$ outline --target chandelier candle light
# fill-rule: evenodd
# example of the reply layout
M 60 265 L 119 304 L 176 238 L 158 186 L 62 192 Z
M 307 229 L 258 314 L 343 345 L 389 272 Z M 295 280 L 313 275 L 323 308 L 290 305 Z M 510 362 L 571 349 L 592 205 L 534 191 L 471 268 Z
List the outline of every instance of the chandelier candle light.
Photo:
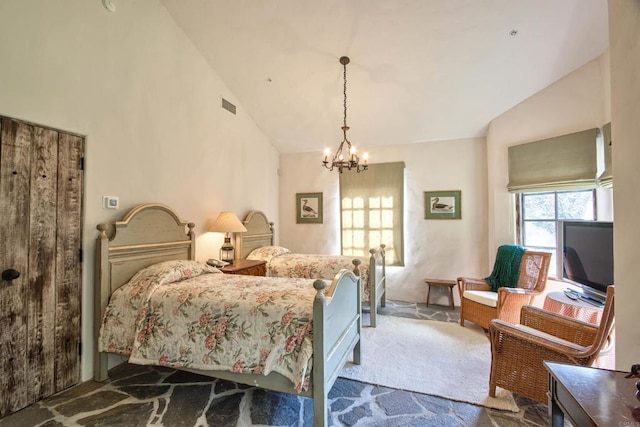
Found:
M 330 151 L 326 148 L 323 162 L 323 166 L 331 171 L 336 167 L 341 174 L 345 168 L 350 170 L 354 169 L 359 173 L 368 168 L 368 153 L 363 153 L 363 163 L 360 165 L 360 159 L 356 153 L 356 149 L 347 138 L 346 134 L 349 129 L 347 125 L 347 105 L 346 82 L 346 66 L 350 61 L 349 57 L 344 56 L 340 58 L 340 62 L 343 66 L 344 72 L 343 71 L 344 83 L 343 89 L 344 99 L 344 117 L 342 129 L 343 133 L 343 139 L 331 161 L 329 159 Z M 345 143 L 348 150 L 348 158 L 344 159 L 343 151 Z
M 220 249 L 220 260 L 230 263 L 233 263 L 234 257 L 234 247 L 231 241 L 231 233 L 238 232 L 246 232 L 247 229 L 233 212 L 221 212 L 209 229 L 209 231 L 216 232 L 224 232 L 225 234 L 224 242 Z

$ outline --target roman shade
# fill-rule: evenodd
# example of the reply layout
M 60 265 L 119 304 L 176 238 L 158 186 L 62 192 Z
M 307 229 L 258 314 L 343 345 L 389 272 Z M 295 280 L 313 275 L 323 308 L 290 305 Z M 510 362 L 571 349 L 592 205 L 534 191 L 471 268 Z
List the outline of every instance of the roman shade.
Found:
M 508 191 L 513 193 L 584 189 L 596 187 L 597 167 L 597 140 L 600 131 L 597 127 L 588 130 L 514 146 L 508 147 L 509 175 Z
M 612 181 L 612 149 L 611 126 L 610 122 L 603 126 L 603 142 L 604 164 L 604 171 L 600 175 L 598 179 L 598 186 L 604 187 L 611 188 L 613 184 Z
M 386 261 L 388 265 L 404 266 L 403 257 L 403 228 L 404 162 L 370 164 L 368 170 L 361 173 L 346 171 L 340 174 L 341 226 L 341 237 L 342 255 L 367 256 L 369 249 L 378 247 L 381 243 L 386 245 Z

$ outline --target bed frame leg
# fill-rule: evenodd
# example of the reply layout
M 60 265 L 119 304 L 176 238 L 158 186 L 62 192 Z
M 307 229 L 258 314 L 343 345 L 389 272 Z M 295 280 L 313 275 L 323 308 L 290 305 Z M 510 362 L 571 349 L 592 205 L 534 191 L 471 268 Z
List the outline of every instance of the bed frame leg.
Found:
M 382 307 L 386 307 L 386 254 L 385 249 L 386 245 L 381 243 L 380 248 L 380 249 L 382 261 L 381 265 L 382 269 L 382 276 L 381 280 L 384 282 L 382 288 L 381 286 L 382 291 L 381 298 L 381 305 Z
M 325 382 L 326 377 L 324 363 L 319 364 L 314 364 L 312 371 L 312 382 L 313 412 L 314 427 L 328 427 L 328 416 L 327 397 L 328 391 Z M 318 340 L 313 340 L 313 349 L 314 359 L 319 356 L 321 360 L 326 360 L 327 354 L 324 347 L 325 329 L 327 322 L 325 316 L 325 312 L 327 305 L 323 291 L 327 283 L 320 279 L 314 281 L 313 285 L 317 292 L 314 299 L 313 312 L 314 335 L 323 338 Z
M 378 299 L 377 290 L 378 282 L 379 278 L 374 276 L 373 286 L 371 286 L 371 280 L 370 283 L 369 295 L 370 321 L 370 327 L 375 328 L 377 323 L 377 307 Z
M 370 327 L 376 328 L 377 314 L 377 306 L 376 302 L 374 298 L 372 298 L 375 293 L 371 294 L 370 295 L 370 299 L 369 303 L 370 309 Z
M 94 361 L 94 380 L 98 382 L 104 382 L 108 377 L 108 354 L 99 352 L 95 354 Z
M 362 294 L 363 290 L 362 277 L 358 274 L 358 280 L 356 284 L 357 288 L 356 304 L 357 316 L 357 322 L 356 326 L 359 337 L 357 342 L 353 349 L 353 363 L 359 365 L 361 364 L 361 350 L 362 328 Z
M 314 414 L 314 418 L 313 427 L 325 427 L 329 426 L 328 418 L 327 396 L 324 392 L 322 396 L 316 396 L 314 391 L 313 406 Z M 322 388 L 324 389 L 324 385 Z

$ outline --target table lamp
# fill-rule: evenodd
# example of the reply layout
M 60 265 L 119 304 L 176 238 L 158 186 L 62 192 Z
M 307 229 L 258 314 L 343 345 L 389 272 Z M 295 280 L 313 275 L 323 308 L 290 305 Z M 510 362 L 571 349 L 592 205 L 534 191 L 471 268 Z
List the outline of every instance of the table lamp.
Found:
M 220 213 L 208 231 L 219 232 L 224 232 L 225 234 L 224 242 L 220 249 L 220 260 L 227 262 L 232 263 L 234 259 L 234 247 L 231 241 L 231 233 L 236 232 L 246 232 L 247 230 L 243 224 L 233 212 L 225 212 Z

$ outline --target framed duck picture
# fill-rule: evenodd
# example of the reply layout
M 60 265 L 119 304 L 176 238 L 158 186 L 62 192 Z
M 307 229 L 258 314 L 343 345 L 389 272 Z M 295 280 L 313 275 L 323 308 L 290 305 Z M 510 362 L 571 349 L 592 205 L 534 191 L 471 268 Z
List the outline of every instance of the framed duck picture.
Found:
M 296 193 L 296 223 L 323 223 L 323 193 Z
M 425 219 L 461 219 L 461 190 L 455 190 L 451 191 L 424 191 L 425 215 Z

